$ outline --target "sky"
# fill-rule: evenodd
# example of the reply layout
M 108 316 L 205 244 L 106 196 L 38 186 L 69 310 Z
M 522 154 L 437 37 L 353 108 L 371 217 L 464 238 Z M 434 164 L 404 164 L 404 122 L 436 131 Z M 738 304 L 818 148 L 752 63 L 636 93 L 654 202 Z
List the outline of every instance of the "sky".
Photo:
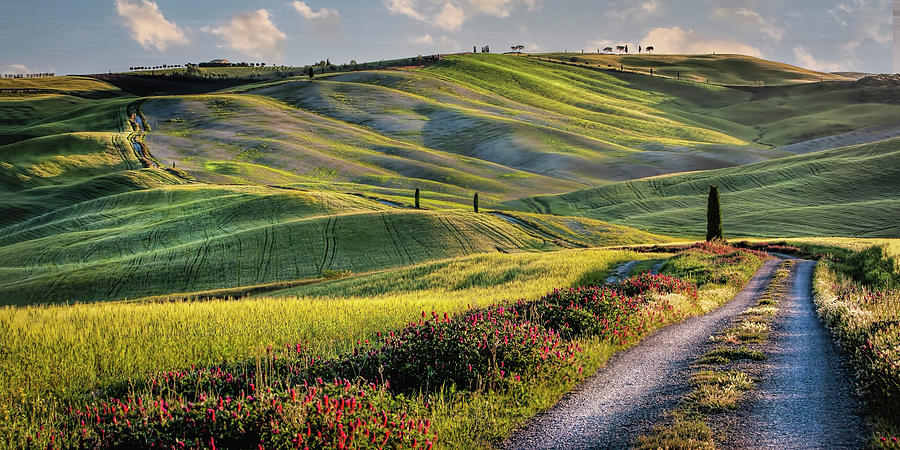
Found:
M 900 0 L 353 0 L 252 0 L 0 0 L 0 73 L 53 72 L 60 74 L 84 74 L 126 70 L 130 67 L 207 61 L 215 58 L 273 64 L 304 65 L 328 58 L 332 63 L 359 62 L 471 50 L 488 44 L 495 53 L 520 43 L 530 52 L 595 50 L 622 44 L 654 46 L 657 53 L 741 53 L 824 71 L 894 72 L 895 65 L 893 8 Z
M 893 73 L 900 73 L 900 0 L 893 0 L 893 25 L 894 29 L 893 40 L 899 44 L 894 46 L 893 55 Z

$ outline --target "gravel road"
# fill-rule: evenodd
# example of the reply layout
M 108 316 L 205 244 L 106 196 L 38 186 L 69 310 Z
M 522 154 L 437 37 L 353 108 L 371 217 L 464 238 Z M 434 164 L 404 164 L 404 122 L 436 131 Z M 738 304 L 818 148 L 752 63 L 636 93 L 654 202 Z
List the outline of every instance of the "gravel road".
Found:
M 811 281 L 815 262 L 800 260 L 795 265 L 789 294 L 779 305 L 781 311 L 772 326 L 769 341 L 771 345 L 766 352 L 769 357 L 763 370 L 763 378 L 754 392 L 747 407 L 741 409 L 729 418 L 721 448 L 768 448 L 791 449 L 820 448 L 863 448 L 868 434 L 865 421 L 859 416 L 860 405 L 853 392 L 851 374 L 842 364 L 842 359 L 829 334 L 816 315 L 811 293 Z
M 537 416 L 499 446 L 503 449 L 560 449 L 627 448 L 635 437 L 649 430 L 663 411 L 675 407 L 687 386 L 691 363 L 698 358 L 707 339 L 748 307 L 752 306 L 768 284 L 779 260 L 770 260 L 764 264 L 749 283 L 732 301 L 707 315 L 691 318 L 662 329 L 630 349 L 616 355 L 601 369 L 573 391 L 567 394 L 553 407 Z

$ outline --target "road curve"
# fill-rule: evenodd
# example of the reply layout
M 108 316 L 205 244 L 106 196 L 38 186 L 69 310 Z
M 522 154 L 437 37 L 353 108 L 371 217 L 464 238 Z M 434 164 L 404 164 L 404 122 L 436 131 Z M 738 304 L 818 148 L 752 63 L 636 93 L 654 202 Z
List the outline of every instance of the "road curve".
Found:
M 830 335 L 816 314 L 811 291 L 811 284 L 815 261 L 800 260 L 795 265 L 789 294 L 779 305 L 781 311 L 773 324 L 769 339 L 771 345 L 766 352 L 769 357 L 762 378 L 753 394 L 748 407 L 741 409 L 730 422 L 721 448 L 777 448 L 781 449 L 830 448 L 864 448 L 868 434 L 866 423 L 859 414 L 861 406 L 853 391 L 853 379 L 850 372 L 842 365 L 842 358 Z
M 753 306 L 768 284 L 780 260 L 773 259 L 766 262 L 731 302 L 703 316 L 693 317 L 660 330 L 637 345 L 616 355 L 600 370 L 546 411 L 539 414 L 498 447 L 502 449 L 556 449 L 627 448 L 637 436 L 648 431 L 663 411 L 674 408 L 687 388 L 691 363 L 697 359 L 709 337 L 748 307 Z

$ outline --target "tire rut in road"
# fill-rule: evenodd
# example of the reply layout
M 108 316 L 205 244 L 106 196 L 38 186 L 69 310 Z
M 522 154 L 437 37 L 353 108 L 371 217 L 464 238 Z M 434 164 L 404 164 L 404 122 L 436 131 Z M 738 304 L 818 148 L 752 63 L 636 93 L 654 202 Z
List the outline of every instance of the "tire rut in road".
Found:
M 503 449 L 520 449 L 627 448 L 637 436 L 648 431 L 663 411 L 674 408 L 686 389 L 691 363 L 696 360 L 708 337 L 729 323 L 731 319 L 752 305 L 765 290 L 780 260 L 768 260 L 732 301 L 705 315 L 693 317 L 664 328 L 644 339 L 637 345 L 612 357 L 607 364 L 573 391 L 567 394 L 552 408 L 536 416 L 522 429 L 518 430 L 499 447 Z

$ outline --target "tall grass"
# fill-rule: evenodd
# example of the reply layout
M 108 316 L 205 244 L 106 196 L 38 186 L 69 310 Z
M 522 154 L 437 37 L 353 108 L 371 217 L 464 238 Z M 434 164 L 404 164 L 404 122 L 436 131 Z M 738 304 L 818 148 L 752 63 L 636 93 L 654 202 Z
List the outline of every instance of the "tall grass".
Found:
M 846 271 L 846 266 L 823 260 L 816 269 L 814 279 L 815 300 L 818 312 L 830 328 L 841 346 L 849 356 L 856 373 L 858 386 L 871 406 L 869 412 L 873 415 L 876 438 L 900 438 L 900 287 L 890 282 L 882 284 L 867 284 L 853 279 L 854 270 Z M 883 273 L 877 273 L 863 278 L 871 281 L 882 279 Z M 872 255 L 863 251 L 859 255 Z
M 398 328 L 426 311 L 453 312 L 472 306 L 486 305 L 501 298 L 535 297 L 557 287 L 601 281 L 610 268 L 625 261 L 654 256 L 622 251 L 574 250 L 553 253 L 474 256 L 348 280 L 339 280 L 318 288 L 315 296 L 221 300 L 201 302 L 129 303 L 122 302 L 63 306 L 8 307 L 0 310 L 0 387 L 0 422 L 7 435 L 24 423 L 37 424 L 46 419 L 58 400 L 71 401 L 101 386 L 123 382 L 148 372 L 205 365 L 250 357 L 271 346 L 304 341 L 315 356 L 332 356 L 349 349 L 359 341 L 372 338 L 377 332 Z M 406 288 L 411 277 L 426 280 L 426 284 Z

